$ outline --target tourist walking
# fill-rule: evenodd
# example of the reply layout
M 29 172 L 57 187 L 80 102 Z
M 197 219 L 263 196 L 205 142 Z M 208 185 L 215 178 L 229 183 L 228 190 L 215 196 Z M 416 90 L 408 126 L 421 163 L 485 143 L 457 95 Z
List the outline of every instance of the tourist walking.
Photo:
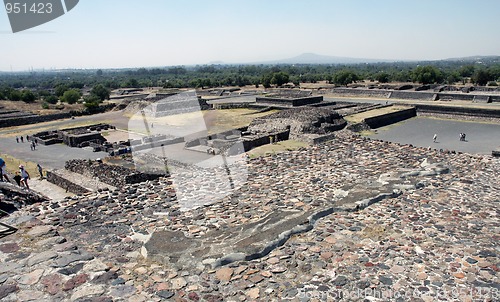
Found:
M 19 143 L 19 139 L 16 135 L 16 142 Z
M 21 184 L 29 190 L 29 186 L 28 181 L 30 179 L 30 175 L 29 174 L 26 170 L 23 165 L 20 165 L 19 167 L 20 171 L 19 172 L 21 176 Z
M 434 134 L 433 138 L 433 142 L 436 143 L 437 141 L 437 134 Z
M 22 136 L 20 137 L 21 143 L 24 143 L 24 137 Z
M 37 164 L 37 168 L 40 175 L 40 178 L 43 179 L 43 170 L 40 164 Z
M 31 142 L 32 149 L 33 151 L 36 150 L 36 145 L 34 141 Z

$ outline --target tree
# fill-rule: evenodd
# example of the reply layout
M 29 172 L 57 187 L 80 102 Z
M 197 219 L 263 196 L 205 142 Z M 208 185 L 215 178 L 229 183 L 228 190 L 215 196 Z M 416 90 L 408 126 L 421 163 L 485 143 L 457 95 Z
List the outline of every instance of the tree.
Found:
M 270 83 L 278 86 L 279 87 L 289 82 L 289 76 L 287 73 L 283 72 L 279 71 L 281 72 L 277 72 L 273 73 Z
M 348 70 L 341 70 L 333 75 L 333 79 L 332 79 L 335 84 L 346 86 L 351 83 L 360 80 L 360 78 L 355 72 Z
M 385 72 L 380 72 L 376 74 L 374 78 L 380 83 L 388 83 L 390 78 L 389 74 Z
M 448 84 L 452 84 L 452 85 L 462 80 L 462 78 L 458 72 L 453 72 L 449 73 L 447 78 L 446 81 Z
M 475 69 L 474 65 L 464 65 L 466 66 L 461 66 L 458 71 L 459 75 L 463 77 L 471 77 L 473 74 L 475 70 Z
M 103 73 L 102 69 L 98 69 L 96 72 L 96 74 L 99 78 L 100 77 L 104 74 Z
M 75 89 L 70 89 L 65 92 L 64 93 L 61 98 L 60 98 L 62 102 L 66 102 L 69 104 L 73 104 L 77 102 L 80 98 L 81 97 L 81 93 L 79 90 Z
M 413 70 L 412 74 L 412 78 L 413 82 L 418 82 L 423 84 L 427 84 L 440 83 L 443 81 L 444 77 L 440 70 L 435 67 L 430 65 L 425 65 L 427 66 L 419 66 Z
M 32 103 L 36 100 L 36 96 L 35 95 L 32 91 L 28 90 L 23 90 L 21 93 L 21 100 L 26 103 Z
M 139 83 L 137 79 L 133 78 L 132 78 L 130 79 L 129 79 L 121 85 L 123 88 L 137 88 L 139 87 Z
M 9 100 L 13 101 L 17 101 L 21 100 L 22 96 L 21 92 L 17 90 L 12 90 L 9 95 Z
M 44 101 L 50 104 L 56 104 L 58 102 L 58 98 L 57 97 L 53 95 L 49 95 L 44 98 Z
M 70 88 L 67 85 L 63 84 L 59 84 L 55 86 L 55 92 L 56 96 L 60 97 Z
M 494 80 L 488 70 L 483 69 L 479 69 L 475 71 L 471 78 L 472 82 L 482 86 L 486 85 L 490 80 Z
M 102 101 L 110 98 L 110 90 L 105 87 L 101 84 L 96 84 L 98 85 L 94 86 L 90 92 L 92 94 L 96 96 Z
M 94 94 L 89 94 L 91 95 L 88 95 L 83 98 L 84 100 L 84 105 L 87 109 L 87 110 L 91 112 L 98 108 L 101 101 L 101 100 L 98 96 Z
M 262 77 L 262 81 L 261 79 L 262 85 L 266 88 L 270 88 L 271 86 L 271 81 L 272 77 L 273 77 L 271 73 L 267 73 L 269 74 L 264 74 Z

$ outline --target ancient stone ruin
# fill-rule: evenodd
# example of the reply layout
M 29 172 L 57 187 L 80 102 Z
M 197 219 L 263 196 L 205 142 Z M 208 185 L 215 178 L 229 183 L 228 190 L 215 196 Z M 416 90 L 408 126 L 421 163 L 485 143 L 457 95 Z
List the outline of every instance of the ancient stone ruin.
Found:
M 257 97 L 256 102 L 257 104 L 273 106 L 284 107 L 293 107 L 309 105 L 319 103 L 323 101 L 323 96 L 313 96 L 311 91 L 283 89 L 279 89 L 265 96 Z
M 115 127 L 111 125 L 99 123 L 94 125 L 70 128 L 58 130 L 40 132 L 33 135 L 37 140 L 40 143 L 44 145 L 50 145 L 59 143 L 63 143 L 71 147 L 84 147 L 89 146 L 91 143 L 101 145 L 107 140 L 101 134 L 101 130 L 115 129 Z
M 208 109 L 208 105 L 205 101 L 198 97 L 195 91 L 191 91 L 164 97 L 159 97 L 159 99 L 154 99 L 149 105 L 144 108 L 142 112 L 148 116 L 153 117 L 159 117 L 172 115 L 191 112 Z
M 260 133 L 264 134 L 282 131 L 289 129 L 289 138 L 299 140 L 306 135 L 324 135 L 328 133 L 343 129 L 347 123 L 337 112 L 330 108 L 317 108 L 306 107 L 302 108 L 297 108 L 280 111 L 276 113 L 255 119 L 248 127 L 248 131 L 252 133 Z

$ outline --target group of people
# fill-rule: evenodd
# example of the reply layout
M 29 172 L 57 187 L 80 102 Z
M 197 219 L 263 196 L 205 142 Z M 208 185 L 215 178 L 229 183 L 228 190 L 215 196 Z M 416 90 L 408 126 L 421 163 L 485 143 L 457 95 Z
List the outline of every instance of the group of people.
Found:
M 28 181 L 30 179 L 30 175 L 28 171 L 25 169 L 24 165 L 19 165 L 19 172 L 16 172 L 14 177 L 13 178 L 17 185 L 25 188 L 29 190 L 29 186 Z M 0 159 L 0 181 L 4 182 L 4 178 L 6 182 L 10 182 L 6 169 L 6 165 L 5 161 L 1 158 Z M 43 179 L 43 169 L 40 164 L 37 164 L 37 168 L 39 173 L 40 173 L 40 178 Z
M 460 141 L 466 141 L 466 134 L 464 133 L 460 133 L 459 136 Z
M 32 151 L 36 150 L 36 146 L 38 146 L 38 139 L 36 138 L 31 137 L 28 135 L 26 135 L 26 140 L 28 143 L 31 139 L 30 147 Z M 24 136 L 19 136 L 21 137 L 16 136 L 16 142 L 19 143 L 19 142 L 24 143 Z
M 464 133 L 459 133 L 459 137 L 460 141 L 466 141 L 466 134 Z M 437 134 L 434 134 L 433 139 L 434 142 L 437 142 Z

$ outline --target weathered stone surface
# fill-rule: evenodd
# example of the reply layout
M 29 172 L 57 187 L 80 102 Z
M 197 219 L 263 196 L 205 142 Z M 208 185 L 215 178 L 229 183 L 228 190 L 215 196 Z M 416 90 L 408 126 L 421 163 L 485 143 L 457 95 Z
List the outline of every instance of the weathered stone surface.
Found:
M 125 298 L 129 297 L 135 293 L 136 292 L 136 288 L 132 286 L 126 285 L 119 285 L 121 286 L 116 286 L 111 289 L 110 294 L 111 295 L 114 297 L 121 298 Z
M 34 255 L 28 259 L 28 264 L 29 266 L 33 266 L 39 263 L 44 262 L 57 257 L 58 255 L 57 253 L 50 250 L 49 251 L 45 251 Z
M 16 293 L 18 301 L 41 301 L 45 300 L 45 295 L 43 292 L 34 290 L 20 290 L 20 291 Z
M 228 267 L 225 267 L 218 269 L 216 273 L 216 278 L 222 281 L 226 281 L 226 282 L 230 280 L 233 274 L 233 269 L 232 269 Z
M 46 276 L 45 276 L 41 279 L 41 283 L 45 286 L 45 290 L 50 294 L 52 295 L 56 295 L 58 293 L 62 290 L 63 283 L 64 281 L 61 275 L 57 274 L 51 274 Z
M 86 260 L 90 260 L 94 258 L 94 256 L 86 252 L 77 252 L 67 255 L 59 256 L 59 258 L 55 259 L 53 265 L 56 267 L 64 267 L 74 262 L 79 261 Z
M 71 290 L 85 283 L 88 279 L 89 278 L 87 274 L 80 274 L 74 277 L 65 282 L 62 289 L 65 291 Z
M 0 244 L 0 252 L 7 253 L 11 253 L 16 252 L 21 248 L 15 243 L 7 243 L 3 244 Z
M 160 290 L 162 291 L 158 291 L 157 294 L 160 297 L 166 299 L 168 299 L 174 296 L 175 294 L 174 292 L 165 290 Z
M 17 285 L 13 284 L 10 284 L 6 285 L 0 285 L 0 299 L 2 299 L 6 297 L 10 294 L 19 290 L 19 288 Z
M 72 197 L 59 201 L 31 205 L 3 219 L 22 220 L 31 213 L 38 218 L 26 220 L 15 234 L 0 238 L 0 246 L 8 244 L 8 253 L 0 252 L 0 284 L 6 297 L 23 301 L 32 299 L 62 301 L 76 299 L 80 301 L 160 301 L 170 299 L 193 301 L 298 300 L 306 294 L 317 297 L 340 290 L 394 290 L 426 293 L 423 301 L 437 300 L 437 291 L 470 288 L 498 288 L 498 218 L 495 214 L 498 206 L 497 181 L 500 162 L 490 157 L 448 153 L 336 134 L 336 139 L 323 145 L 252 159 L 248 163 L 249 181 L 232 195 L 213 204 L 182 211 L 168 178 L 113 190 Z M 157 262 L 155 258 L 143 259 L 140 254 L 141 247 L 155 230 L 164 230 L 170 241 L 163 244 L 156 238 L 159 248 L 172 249 Z M 270 237 L 282 235 L 281 225 L 291 222 L 285 229 L 311 225 L 278 244 L 271 244 Z M 42 224 L 52 224 L 60 234 L 50 232 L 40 237 L 31 237 L 26 234 Z M 244 260 L 236 251 L 259 250 L 253 242 L 271 247 L 257 257 Z M 58 257 L 39 262 L 34 268 L 28 266 L 29 259 L 44 259 L 50 251 L 57 253 Z M 229 260 L 223 264 L 213 266 L 219 258 Z M 50 245 L 64 239 L 69 243 Z M 213 247 L 229 247 L 219 251 Z M 478 295 L 470 300 L 481 300 Z
M 21 284 L 28 285 L 32 285 L 38 282 L 43 274 L 44 273 L 44 269 L 38 269 L 24 275 L 21 275 L 18 280 L 19 283 Z
M 171 279 L 172 289 L 177 290 L 184 288 L 187 284 L 186 280 L 182 277 L 179 277 L 172 280 Z
M 0 267 L 0 274 L 2 274 L 10 272 L 14 272 L 21 268 L 21 265 L 17 264 L 19 263 L 9 262 L 4 262 Z
M 82 286 L 77 289 L 71 296 L 72 301 L 85 297 L 101 295 L 106 291 L 104 286 L 100 285 L 90 285 L 86 286 Z
M 116 272 L 112 271 L 110 271 L 100 274 L 93 278 L 91 282 L 95 284 L 104 284 L 110 282 L 110 281 L 118 278 L 118 274 Z
M 55 232 L 54 227 L 50 225 L 39 225 L 41 226 L 35 226 L 26 234 L 33 237 L 41 237 Z
M 83 271 L 88 272 L 101 272 L 109 270 L 109 267 L 100 260 L 98 259 L 93 259 L 85 264 L 83 267 Z

